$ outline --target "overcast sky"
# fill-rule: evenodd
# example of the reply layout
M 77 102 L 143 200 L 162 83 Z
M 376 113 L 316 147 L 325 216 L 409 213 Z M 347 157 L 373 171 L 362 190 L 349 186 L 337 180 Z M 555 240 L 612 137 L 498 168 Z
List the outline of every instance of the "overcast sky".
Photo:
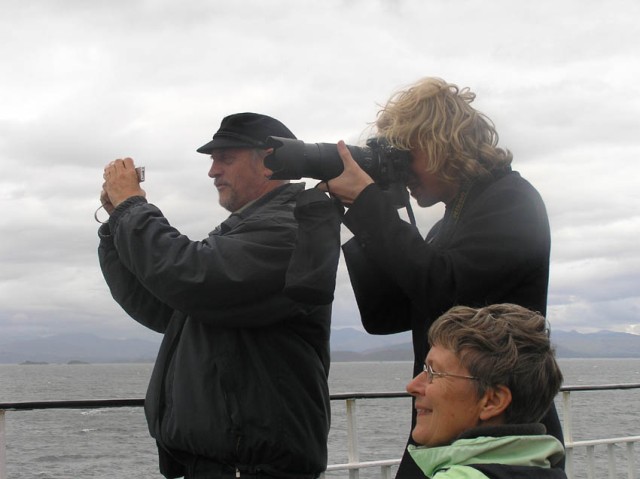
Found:
M 588 332 L 603 329 L 640 334 L 640 71 L 640 3 L 636 1 L 557 0 L 532 2 L 423 0 L 228 1 L 204 0 L 3 0 L 0 25 L 0 339 L 70 332 L 88 332 L 111 337 L 144 337 L 150 333 L 125 315 L 110 297 L 97 264 L 97 224 L 92 217 L 98 202 L 104 164 L 115 158 L 130 156 L 147 168 L 146 195 L 184 235 L 199 241 L 228 215 L 217 203 L 217 193 L 207 175 L 210 160 L 194 150 L 208 140 L 226 115 L 244 110 L 265 113 L 281 119 L 299 138 L 309 142 L 362 142 L 379 108 L 393 92 L 426 76 L 438 76 L 477 93 L 475 107 L 492 118 L 500 135 L 500 145 L 514 152 L 514 168 L 537 187 L 547 204 L 552 230 L 552 260 L 548 317 L 554 329 Z M 361 328 L 357 307 L 341 260 L 332 326 Z M 444 211 L 439 207 L 414 210 L 424 234 Z

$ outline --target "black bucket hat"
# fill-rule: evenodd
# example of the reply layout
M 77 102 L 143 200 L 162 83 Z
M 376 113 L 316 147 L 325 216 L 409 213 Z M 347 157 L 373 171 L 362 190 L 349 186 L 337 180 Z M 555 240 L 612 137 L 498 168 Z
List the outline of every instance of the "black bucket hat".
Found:
M 273 136 L 296 139 L 295 135 L 283 124 L 279 121 L 266 115 L 246 112 L 229 115 L 222 120 L 220 127 L 214 135 L 211 141 L 197 149 L 197 152 L 205 154 L 211 154 L 214 149 L 233 148 L 266 148 L 266 140 L 268 136 Z

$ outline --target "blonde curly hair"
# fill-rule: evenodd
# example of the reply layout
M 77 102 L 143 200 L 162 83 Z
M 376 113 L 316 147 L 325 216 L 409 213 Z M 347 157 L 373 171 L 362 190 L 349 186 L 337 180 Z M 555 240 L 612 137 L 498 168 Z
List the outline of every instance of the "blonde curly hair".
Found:
M 439 78 L 429 77 L 420 80 L 405 90 L 395 93 L 378 113 L 376 124 L 378 136 L 384 137 L 395 147 L 406 150 L 418 149 L 424 151 L 428 159 L 424 166 L 426 171 L 437 175 L 446 181 L 455 182 L 467 180 L 488 175 L 490 171 L 508 166 L 512 160 L 512 152 L 497 147 L 498 137 L 494 124 L 490 119 L 470 106 L 476 95 L 467 88 L 462 89 Z

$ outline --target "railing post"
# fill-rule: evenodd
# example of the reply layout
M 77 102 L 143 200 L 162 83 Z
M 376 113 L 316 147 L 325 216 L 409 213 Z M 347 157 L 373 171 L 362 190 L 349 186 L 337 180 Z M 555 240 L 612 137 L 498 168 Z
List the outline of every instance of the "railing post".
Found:
M 562 391 L 562 398 L 563 403 L 562 412 L 562 419 L 563 433 L 565 445 L 573 443 L 571 400 L 570 395 L 570 391 Z M 568 479 L 573 479 L 573 450 L 565 448 L 565 466 Z
M 5 411 L 0 409 L 0 479 L 7 479 L 6 464 L 6 447 L 5 424 Z
M 382 466 L 381 469 L 381 479 L 391 479 L 391 466 Z
M 588 478 L 591 479 L 595 479 L 595 447 L 594 445 L 590 445 L 586 447 L 587 454 L 588 474 Z
M 629 479 L 635 479 L 636 477 L 635 459 L 634 450 L 634 442 L 628 442 L 626 446 L 627 446 L 627 450 L 628 476 Z
M 346 402 L 347 424 L 348 457 L 348 463 L 350 464 L 359 462 L 359 448 L 358 441 L 357 420 L 356 399 L 347 399 Z M 359 469 L 349 469 L 349 479 L 359 479 Z
M 570 448 L 566 448 L 565 451 L 566 452 L 565 471 L 568 479 L 574 479 L 573 462 L 573 449 L 572 447 Z
M 565 443 L 571 444 L 573 443 L 572 418 L 571 404 L 570 391 L 562 391 L 563 405 L 563 414 L 562 418 L 563 430 L 563 434 Z
M 607 447 L 608 456 L 608 460 L 609 478 L 611 479 L 615 479 L 616 475 L 616 465 L 614 445 L 612 444 L 608 444 Z

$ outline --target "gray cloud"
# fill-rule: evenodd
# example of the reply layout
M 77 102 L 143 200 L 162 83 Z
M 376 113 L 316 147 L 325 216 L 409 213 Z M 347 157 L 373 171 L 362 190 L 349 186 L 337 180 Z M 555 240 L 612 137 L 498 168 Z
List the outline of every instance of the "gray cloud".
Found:
M 639 4 L 631 0 L 599 2 L 461 2 L 405 0 L 332 0 L 311 6 L 292 0 L 242 1 L 227 5 L 198 0 L 179 2 L 134 0 L 116 5 L 107 1 L 6 1 L 0 24 L 0 229 L 3 239 L 0 245 L 0 326 L 3 337 L 77 330 L 122 337 L 150 335 L 113 304 L 96 263 L 97 226 L 92 217 L 98 202 L 103 165 L 116 157 L 131 156 L 147 168 L 146 192 L 173 224 L 195 241 L 203 237 L 228 214 L 218 206 L 216 193 L 206 175 L 210 163 L 194 150 L 212 136 L 223 116 L 236 111 L 259 111 L 281 118 L 302 140 L 361 142 L 379 107 L 394 91 L 424 76 L 439 76 L 477 92 L 476 106 L 496 123 L 503 145 L 514 152 L 514 166 L 541 191 L 549 210 L 553 239 L 549 317 L 554 328 L 584 330 L 608 329 L 640 333 L 639 313 L 640 251 L 636 245 L 640 227 L 639 162 L 640 102 L 637 59 L 640 53 Z M 345 268 L 341 263 L 333 319 L 334 327 L 359 327 L 359 317 Z M 424 234 L 442 213 L 442 208 L 416 209 L 420 229 Z

